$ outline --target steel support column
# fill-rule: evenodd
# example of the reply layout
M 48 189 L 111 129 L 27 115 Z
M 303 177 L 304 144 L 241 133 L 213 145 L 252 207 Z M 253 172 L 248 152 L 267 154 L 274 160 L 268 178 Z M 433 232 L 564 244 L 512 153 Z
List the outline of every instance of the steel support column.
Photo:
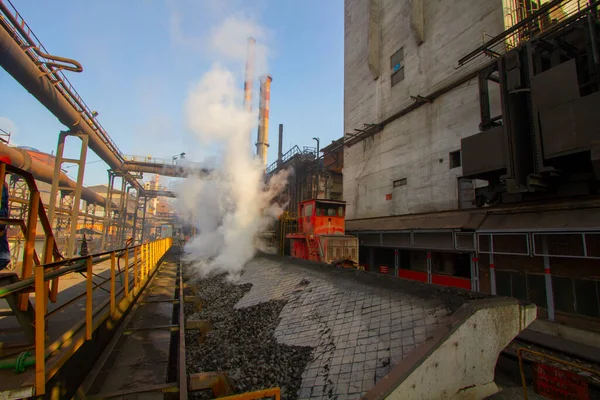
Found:
M 550 259 L 548 245 L 546 236 L 542 236 L 542 241 L 544 268 L 545 283 L 547 306 L 548 316 L 548 320 L 554 321 L 555 317 L 555 312 L 553 292 L 551 271 L 550 264 Z
M 54 174 L 51 188 L 49 209 L 48 213 L 51 226 L 55 227 L 56 205 L 57 197 L 59 190 L 63 190 L 63 200 L 65 191 L 69 193 L 73 192 L 73 200 L 71 206 L 68 210 L 59 210 L 70 214 L 70 230 L 67 242 L 67 257 L 72 257 L 74 253 L 76 239 L 77 223 L 78 222 L 85 167 L 89 138 L 88 136 L 79 132 L 61 131 L 59 135 L 55 160 Z M 78 165 L 78 174 L 75 189 L 59 187 L 60 173 L 64 162 Z M 68 159 L 64 158 L 64 147 L 67 136 L 75 136 L 82 140 L 79 159 Z
M 136 190 L 135 207 L 133 216 L 132 227 L 132 245 L 133 245 L 137 244 L 137 227 L 138 219 L 139 203 L 140 199 L 139 196 L 139 192 L 140 191 Z
M 78 165 L 78 172 L 75 191 L 74 204 L 71 211 L 70 222 L 70 233 L 68 243 L 67 257 L 75 256 L 75 248 L 77 229 L 77 223 L 78 223 L 81 198 L 87 153 L 89 141 L 89 136 L 80 133 L 76 135 L 82 140 L 79 160 L 69 160 Z
M 144 242 L 146 227 L 146 219 L 147 205 L 147 201 L 148 199 L 145 195 L 144 198 L 144 202 L 142 218 L 141 241 L 142 244 Z
M 124 243 L 122 239 L 124 235 L 126 218 L 127 211 L 126 196 L 127 181 L 121 176 L 121 188 L 119 202 L 119 214 L 117 223 L 116 238 L 116 248 L 122 248 Z
M 108 180 L 105 211 L 103 228 L 103 232 L 101 242 L 101 249 L 102 251 L 106 250 L 109 241 L 108 236 L 110 233 L 110 228 L 112 224 L 112 200 L 114 185 L 115 174 L 109 169 L 108 174 L 109 182 Z
M 470 264 L 471 268 L 471 290 L 474 291 L 478 292 L 480 290 L 479 279 L 479 267 L 477 253 L 471 253 L 471 260 Z
M 494 235 L 489 235 L 490 239 L 490 247 L 489 260 L 490 278 L 491 295 L 495 295 L 497 294 L 496 283 L 495 266 L 494 259 L 493 236 Z

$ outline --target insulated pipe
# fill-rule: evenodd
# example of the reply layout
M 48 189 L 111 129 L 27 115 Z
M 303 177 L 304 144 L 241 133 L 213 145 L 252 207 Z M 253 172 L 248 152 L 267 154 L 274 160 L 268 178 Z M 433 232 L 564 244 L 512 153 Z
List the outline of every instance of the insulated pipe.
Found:
M 259 115 L 259 121 L 256 147 L 257 155 L 265 168 L 267 164 L 267 151 L 269 146 L 268 141 L 269 109 L 270 111 L 270 87 L 272 80 L 272 76 L 268 75 L 261 78 L 260 96 Z
M 26 54 L 11 36 L 6 29 L 0 29 L 0 65 L 18 82 L 27 90 L 56 117 L 63 124 L 75 132 L 79 131 L 90 136 L 89 147 L 113 169 L 120 170 L 123 166 L 117 155 L 107 147 L 100 137 L 85 121 L 82 117 L 48 79 L 42 73 L 40 69 Z
M 67 100 L 64 96 L 46 77 L 43 72 L 10 35 L 4 26 L 0 31 L 0 66 L 4 69 L 43 105 L 63 124 L 74 132 L 80 132 L 89 136 L 89 146 L 111 169 L 126 172 L 125 166 L 119 156 L 103 141 L 98 132 L 94 130 L 84 118 L 86 113 L 77 111 Z M 140 188 L 139 182 L 133 178 L 132 183 L 136 188 Z
M 44 163 L 33 157 L 25 150 L 8 146 L 0 142 L 0 156 L 6 156 L 10 158 L 12 165 L 31 173 L 35 179 L 39 180 L 52 185 L 54 170 L 53 166 Z M 88 188 L 82 187 L 82 199 L 89 203 L 93 203 L 105 207 L 106 205 L 106 199 L 99 194 Z M 75 190 L 76 183 L 61 171 L 59 185 L 62 187 L 67 187 Z

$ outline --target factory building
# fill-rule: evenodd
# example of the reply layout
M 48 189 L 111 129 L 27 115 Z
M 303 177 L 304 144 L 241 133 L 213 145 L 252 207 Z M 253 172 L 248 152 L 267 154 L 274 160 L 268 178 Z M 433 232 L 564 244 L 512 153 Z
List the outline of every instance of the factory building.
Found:
M 401 0 L 345 0 L 345 73 L 343 198 L 347 203 L 346 231 L 359 237 L 361 264 L 368 269 L 434 284 L 445 285 L 528 300 L 539 305 L 539 317 L 597 329 L 600 318 L 599 279 L 600 255 L 600 133 L 597 109 L 600 105 L 600 50 L 595 2 L 572 0 L 537 1 L 533 0 L 449 1 Z

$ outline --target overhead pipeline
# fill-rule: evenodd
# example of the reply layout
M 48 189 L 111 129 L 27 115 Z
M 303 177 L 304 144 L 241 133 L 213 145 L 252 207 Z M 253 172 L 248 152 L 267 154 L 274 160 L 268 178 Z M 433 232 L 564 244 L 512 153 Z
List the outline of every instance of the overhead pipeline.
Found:
M 58 120 L 72 131 L 86 134 L 89 138 L 89 147 L 114 171 L 127 172 L 119 152 L 110 148 L 100 135 L 98 127 L 94 130 L 88 121 L 89 117 L 85 111 L 78 111 L 46 76 L 44 71 L 30 58 L 9 31 L 5 25 L 0 31 L 0 66 L 4 69 L 54 115 Z M 143 190 L 140 184 L 134 179 L 128 179 L 135 189 Z
M 10 158 L 12 165 L 29 172 L 38 180 L 52 185 L 54 171 L 54 167 L 36 158 L 34 152 L 34 157 L 26 150 L 8 146 L 0 142 L 0 156 L 6 156 Z M 82 199 L 88 203 L 100 205 L 102 207 L 106 207 L 106 199 L 98 193 L 86 187 L 82 187 Z M 59 178 L 59 183 L 60 187 L 65 187 L 75 189 L 77 184 L 61 171 Z M 117 207 L 113 202 L 113 209 Z

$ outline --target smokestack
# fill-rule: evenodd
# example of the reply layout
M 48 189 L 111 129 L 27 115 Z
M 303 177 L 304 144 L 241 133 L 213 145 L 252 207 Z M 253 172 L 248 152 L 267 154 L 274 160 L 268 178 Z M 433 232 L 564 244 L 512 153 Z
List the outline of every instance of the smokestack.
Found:
M 279 131 L 278 150 L 278 155 L 277 164 L 279 168 L 283 163 L 282 159 L 283 155 L 283 124 L 279 124 Z
M 249 37 L 248 40 L 247 54 L 246 69 L 245 73 L 246 73 L 244 89 L 244 105 L 247 111 L 250 112 L 252 108 L 252 86 L 253 74 L 254 54 L 255 40 L 253 37 Z
M 256 147 L 257 149 L 257 154 L 265 168 L 267 164 L 267 150 L 269 146 L 268 141 L 268 127 L 269 121 L 270 99 L 270 87 L 272 80 L 272 76 L 269 75 L 261 77 L 260 82 L 261 83 L 260 90 L 259 117 L 259 122 Z

